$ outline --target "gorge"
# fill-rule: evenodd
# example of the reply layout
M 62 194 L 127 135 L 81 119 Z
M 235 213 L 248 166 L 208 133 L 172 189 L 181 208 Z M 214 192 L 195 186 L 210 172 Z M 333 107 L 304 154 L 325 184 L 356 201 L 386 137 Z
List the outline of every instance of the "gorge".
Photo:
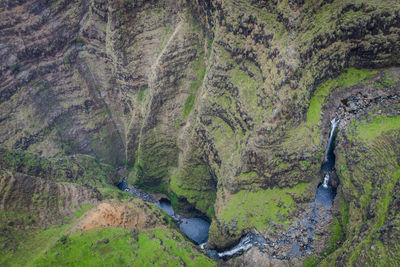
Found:
M 334 148 L 335 144 L 336 132 L 339 121 L 333 118 L 331 122 L 331 130 L 329 135 L 329 139 L 325 154 L 325 161 L 321 168 L 323 175 L 322 183 L 318 187 L 316 193 L 315 200 L 309 204 L 312 208 L 311 212 L 305 215 L 305 218 L 299 222 L 296 229 L 290 229 L 289 233 L 293 234 L 301 227 L 305 227 L 308 234 L 308 242 L 311 243 L 314 237 L 315 224 L 320 223 L 329 223 L 332 218 L 330 215 L 325 215 L 327 218 L 318 218 L 318 209 L 316 205 L 322 206 L 325 212 L 330 212 L 330 207 L 332 206 L 335 195 L 334 190 L 329 183 L 330 173 L 334 171 L 335 161 Z M 202 218 L 183 218 L 175 213 L 170 201 L 166 199 L 162 199 L 157 202 L 152 198 L 150 194 L 144 192 L 139 196 L 145 201 L 149 201 L 155 203 L 177 222 L 181 231 L 190 239 L 201 247 L 201 249 L 205 249 L 208 238 L 210 224 Z M 254 233 L 247 233 L 238 243 L 230 249 L 220 252 L 213 250 L 206 249 L 206 253 L 212 258 L 217 259 L 228 259 L 234 256 L 242 254 L 256 245 L 262 252 L 265 252 L 265 248 L 268 244 L 273 249 L 275 246 L 274 242 L 267 240 L 261 236 Z M 296 239 L 291 239 L 287 236 L 283 236 L 278 242 L 285 244 L 286 243 L 290 244 L 292 250 L 288 254 L 280 259 L 289 259 L 294 256 L 304 256 L 305 253 L 310 253 L 310 244 L 300 247 Z M 126 190 L 135 195 L 135 189 L 128 189 L 125 180 L 118 187 L 122 190 Z M 276 258 L 275 256 L 268 256 Z
M 362 266 L 400 266 L 400 55 L 400 2 L 390 0 L 82 0 L 0 0 L 0 266 Z

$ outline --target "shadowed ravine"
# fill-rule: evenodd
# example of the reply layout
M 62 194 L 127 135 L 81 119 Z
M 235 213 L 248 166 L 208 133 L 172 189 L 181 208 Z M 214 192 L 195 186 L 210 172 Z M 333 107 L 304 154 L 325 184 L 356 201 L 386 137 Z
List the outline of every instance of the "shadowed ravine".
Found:
M 335 196 L 335 191 L 330 184 L 330 178 L 331 174 L 334 170 L 335 161 L 334 148 L 337 129 L 339 121 L 334 118 L 331 122 L 331 129 L 328 144 L 325 155 L 325 161 L 322 166 L 322 180 L 317 189 L 315 200 L 308 204 L 311 208 L 298 223 L 297 226 L 289 231 L 289 235 L 283 235 L 277 242 L 280 244 L 289 244 L 292 248 L 290 252 L 284 257 L 278 257 L 275 255 L 268 255 L 272 258 L 287 259 L 305 255 L 311 253 L 310 245 L 313 239 L 315 230 L 317 224 L 330 222 L 331 216 L 330 210 Z M 266 253 L 266 247 L 270 246 L 271 248 L 275 247 L 275 243 L 259 235 L 250 232 L 240 239 L 237 245 L 227 250 L 220 252 L 216 250 L 210 250 L 205 248 L 208 239 L 210 223 L 201 218 L 184 218 L 176 214 L 169 200 L 163 199 L 157 201 L 148 193 L 142 190 L 128 187 L 124 180 L 118 187 L 122 190 L 126 191 L 146 201 L 154 203 L 162 209 L 177 222 L 181 231 L 188 237 L 202 248 L 211 257 L 215 259 L 227 259 L 242 254 L 255 246 L 259 248 L 262 252 Z M 309 241 L 307 246 L 300 246 L 301 241 L 289 236 L 300 230 L 307 231 Z M 323 210 L 323 214 L 319 213 Z

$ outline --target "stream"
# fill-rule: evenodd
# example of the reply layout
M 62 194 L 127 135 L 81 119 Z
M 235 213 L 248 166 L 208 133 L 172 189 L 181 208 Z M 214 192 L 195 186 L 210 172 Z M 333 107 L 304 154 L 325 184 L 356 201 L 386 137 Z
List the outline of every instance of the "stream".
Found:
M 218 259 L 228 259 L 234 256 L 242 254 L 256 245 L 262 252 L 268 253 L 268 248 L 276 248 L 277 244 L 291 246 L 291 251 L 285 256 L 277 256 L 273 253 L 269 254 L 271 258 L 286 259 L 295 256 L 301 256 L 311 252 L 310 245 L 314 235 L 316 225 L 328 220 L 330 215 L 325 214 L 323 215 L 319 214 L 321 210 L 328 211 L 332 205 L 335 195 L 334 190 L 330 184 L 330 177 L 334 169 L 335 162 L 334 147 L 336 132 L 339 121 L 334 118 L 331 122 L 331 128 L 328 145 L 326 149 L 325 157 L 325 161 L 321 168 L 323 175 L 323 179 L 317 189 L 315 200 L 309 204 L 309 212 L 305 213 L 304 217 L 300 219 L 296 227 L 290 230 L 287 235 L 283 235 L 279 240 L 271 241 L 259 235 L 250 232 L 240 239 L 237 245 L 227 250 L 220 252 L 213 250 L 205 249 L 208 238 L 210 223 L 201 218 L 184 218 L 175 213 L 170 201 L 165 199 L 157 201 L 148 193 L 142 190 L 130 187 L 123 181 L 118 185 L 119 189 L 126 191 L 146 201 L 154 203 L 162 209 L 177 222 L 181 231 L 189 238 L 200 246 L 211 258 Z M 297 234 L 299 231 L 306 232 L 308 240 L 305 244 Z

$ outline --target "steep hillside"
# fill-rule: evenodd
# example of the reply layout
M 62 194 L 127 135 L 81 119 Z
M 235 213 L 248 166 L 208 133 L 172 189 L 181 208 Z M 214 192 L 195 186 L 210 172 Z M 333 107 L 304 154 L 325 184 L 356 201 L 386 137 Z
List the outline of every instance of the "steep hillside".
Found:
M 374 265 L 398 265 L 399 261 L 397 194 L 399 173 L 400 59 L 400 2 L 391 0 L 273 0 L 269 1 L 253 0 L 20 0 L 0 2 L 0 203 L 1 225 L 5 235 L 2 253 L 11 260 L 28 230 L 35 236 L 46 227 L 60 225 L 78 209 L 97 204 L 105 199 L 122 201 L 131 197 L 115 188 L 122 180 L 146 191 L 163 194 L 180 214 L 201 216 L 211 222 L 207 248 L 221 250 L 231 247 L 248 232 L 258 233 L 272 245 L 263 253 L 254 248 L 250 252 L 228 262 L 233 265 L 249 265 L 268 260 L 268 264 Z M 121 216 L 128 227 L 116 231 L 118 249 L 141 248 L 134 256 L 145 265 L 147 256 L 156 244 L 180 247 L 176 250 L 157 248 L 158 260 L 147 264 L 164 264 L 161 256 L 170 253 L 178 257 L 167 264 L 194 264 L 182 252 L 186 246 L 207 265 L 212 263 L 185 240 L 171 223 L 157 221 L 155 229 L 146 229 L 147 221 L 134 221 L 137 214 L 164 217 L 155 206 L 144 210 L 143 203 L 135 201 L 132 207 L 105 209 L 130 213 L 124 209 L 140 209 L 131 216 Z M 321 170 L 330 133 L 330 121 L 334 118 L 339 120 L 335 154 L 337 159 L 330 183 L 336 194 L 334 205 L 318 216 L 315 231 L 309 237 L 301 219 L 314 212 L 310 205 L 323 178 Z M 53 254 L 38 259 L 31 264 L 72 264 L 71 257 L 80 249 L 95 254 L 109 250 L 100 242 L 93 252 L 84 242 L 108 237 L 114 230 L 106 229 L 108 222 L 82 234 L 67 231 L 78 224 L 77 219 L 62 228 L 71 238 L 46 248 Z M 103 209 L 99 208 L 85 214 L 99 219 Z M 140 228 L 139 239 L 127 235 L 131 229 Z M 300 245 L 297 253 L 286 240 L 297 240 Z M 77 262 L 100 264 L 81 257 Z M 113 253 L 105 264 L 117 261 Z M 74 254 L 65 253 L 71 246 Z M 154 244 L 150 250 L 145 244 Z
M 394 266 L 400 264 L 399 223 L 399 201 L 398 197 L 400 177 L 400 95 L 400 80 L 399 69 L 386 71 L 383 76 L 368 88 L 359 89 L 344 101 L 349 113 L 344 116 L 336 152 L 338 158 L 337 163 L 338 177 L 340 182 L 338 200 L 339 209 L 337 214 L 338 234 L 341 235 L 342 243 L 336 251 L 324 261 L 324 265 L 332 265 L 332 262 L 338 262 L 342 264 L 373 266 L 371 265 Z

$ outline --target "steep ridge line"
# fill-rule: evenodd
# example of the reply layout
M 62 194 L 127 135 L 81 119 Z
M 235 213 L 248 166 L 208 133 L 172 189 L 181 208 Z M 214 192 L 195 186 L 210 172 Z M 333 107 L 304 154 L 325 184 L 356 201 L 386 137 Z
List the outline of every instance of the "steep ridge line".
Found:
M 174 32 L 172 34 L 158 56 L 153 64 L 150 68 L 150 74 L 148 78 L 149 89 L 150 99 L 148 103 L 149 108 L 147 109 L 147 113 L 141 128 L 140 130 L 140 134 L 139 138 L 140 140 L 143 135 L 144 127 L 150 116 L 152 103 L 153 103 L 153 95 L 152 90 L 153 92 L 155 80 L 157 75 L 156 70 L 159 65 L 160 65 L 160 61 L 163 55 L 165 54 L 166 50 L 181 28 L 184 23 L 182 19 L 175 28 Z M 132 115 L 132 119 L 128 129 L 129 130 L 131 124 L 132 124 L 134 118 Z M 139 148 L 140 150 L 140 146 L 141 142 L 139 140 Z

